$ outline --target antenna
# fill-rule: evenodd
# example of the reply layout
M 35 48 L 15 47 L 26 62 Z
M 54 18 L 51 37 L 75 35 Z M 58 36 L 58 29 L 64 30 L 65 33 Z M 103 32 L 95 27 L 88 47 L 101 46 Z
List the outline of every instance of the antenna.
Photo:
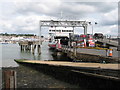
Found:
M 60 15 L 61 13 L 61 20 L 63 17 L 63 12 L 61 10 Z
M 56 13 L 60 15 L 58 18 L 59 21 L 59 19 L 62 20 L 63 18 L 63 11 L 60 11 L 60 13 Z

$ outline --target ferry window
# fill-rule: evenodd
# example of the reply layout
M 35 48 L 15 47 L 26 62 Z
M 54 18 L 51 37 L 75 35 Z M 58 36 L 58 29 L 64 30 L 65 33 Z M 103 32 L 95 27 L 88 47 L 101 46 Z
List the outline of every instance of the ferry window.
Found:
M 61 32 L 61 30 L 58 31 Z
M 64 33 L 64 30 L 63 31 Z
M 50 29 L 49 31 L 51 31 Z

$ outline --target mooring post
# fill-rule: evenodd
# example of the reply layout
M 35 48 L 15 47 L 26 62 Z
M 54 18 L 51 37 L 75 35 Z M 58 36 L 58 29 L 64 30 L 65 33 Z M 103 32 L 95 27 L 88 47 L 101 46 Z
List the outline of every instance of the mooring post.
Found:
M 38 53 L 40 56 L 41 52 L 41 46 L 39 44 L 37 50 L 38 48 Z
M 32 45 L 32 53 L 34 53 L 33 50 L 34 52 L 34 47 L 33 49 L 34 45 Z
M 33 55 L 34 54 L 36 46 L 37 45 L 33 45 L 32 50 Z
M 24 52 L 25 47 L 26 46 L 22 45 L 22 49 Z
M 21 47 L 21 51 L 25 50 L 24 49 L 24 45 L 20 45 Z
M 20 45 L 20 48 L 22 52 L 22 45 Z
M 29 45 L 29 51 L 31 51 L 31 45 Z
M 17 88 L 16 80 L 17 82 L 16 77 L 16 72 L 12 70 L 6 70 L 8 71 L 4 71 L 4 79 L 5 87 L 4 85 L 5 89 L 11 88 L 9 89 L 15 90 L 15 88 Z
M 30 45 L 28 45 L 28 51 L 30 51 Z
M 25 51 L 27 51 L 27 45 L 25 45 Z

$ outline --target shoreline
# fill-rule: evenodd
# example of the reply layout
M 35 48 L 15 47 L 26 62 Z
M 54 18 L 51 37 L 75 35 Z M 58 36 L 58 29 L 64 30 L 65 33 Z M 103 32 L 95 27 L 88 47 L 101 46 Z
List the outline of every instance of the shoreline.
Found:
M 3 73 L 3 72 L 8 70 L 12 70 L 16 71 L 17 75 L 17 88 L 78 88 L 80 87 L 76 85 L 72 85 L 68 83 L 58 80 L 53 77 L 43 73 L 30 67 L 22 65 L 18 66 L 20 67 L 12 67 L 2 68 L 2 75 Z

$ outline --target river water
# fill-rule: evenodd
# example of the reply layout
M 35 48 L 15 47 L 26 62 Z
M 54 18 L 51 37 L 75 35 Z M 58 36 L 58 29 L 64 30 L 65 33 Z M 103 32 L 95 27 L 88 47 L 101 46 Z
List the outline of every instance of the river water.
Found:
M 76 85 L 72 85 L 68 83 L 62 81 L 54 78 L 53 76 L 50 76 L 41 72 L 41 71 L 36 70 L 30 67 L 24 66 L 20 64 L 18 64 L 13 60 L 16 59 L 21 59 L 38 60 L 69 60 L 68 58 L 63 55 L 60 55 L 56 56 L 56 52 L 54 50 L 50 50 L 48 46 L 48 42 L 43 42 L 41 52 L 42 52 L 40 56 L 39 54 L 38 56 L 37 51 L 36 49 L 34 56 L 32 53 L 33 52 L 22 51 L 20 50 L 20 46 L 17 44 L 2 44 L 1 51 L 2 60 L 1 58 L 2 63 L 2 67 L 3 67 L 2 71 L 0 70 L 0 88 L 3 88 L 4 86 L 4 81 L 5 80 L 1 81 L 3 79 L 2 76 L 1 71 L 4 75 L 4 71 L 8 70 L 12 70 L 16 71 L 17 75 L 17 88 L 78 88 L 80 87 Z
M 57 57 L 54 55 L 55 51 L 54 50 L 50 50 L 48 46 L 48 42 L 43 42 L 41 50 L 41 53 L 42 51 L 41 55 L 38 55 L 37 51 L 36 49 L 35 54 L 32 54 L 32 52 L 25 51 L 21 51 L 20 48 L 21 47 L 17 44 L 2 44 L 2 52 L 1 50 L 2 54 L 1 52 L 2 58 L 2 67 L 16 67 L 19 65 L 13 60 L 16 59 L 22 59 L 37 60 L 65 60 L 69 59 L 65 57 L 63 59 L 63 56 L 59 56 Z

